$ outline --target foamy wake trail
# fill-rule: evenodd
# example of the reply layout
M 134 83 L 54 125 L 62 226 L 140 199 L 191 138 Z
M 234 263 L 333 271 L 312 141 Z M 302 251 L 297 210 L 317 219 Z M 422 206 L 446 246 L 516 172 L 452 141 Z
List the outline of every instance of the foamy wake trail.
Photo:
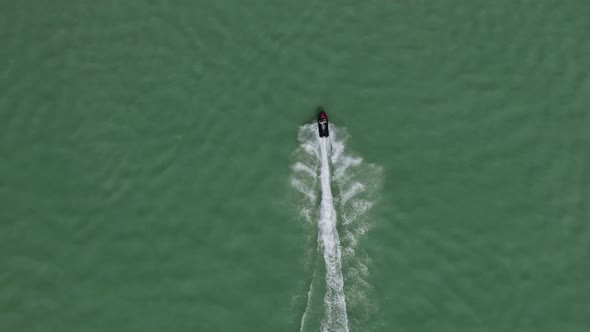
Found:
M 367 298 L 368 283 L 366 283 L 368 258 L 356 256 L 356 249 L 359 238 L 371 227 L 365 214 L 373 204 L 373 195 L 380 180 L 380 168 L 374 165 L 364 163 L 362 159 L 351 155 L 345 148 L 347 135 L 345 131 L 330 124 L 330 137 L 319 138 L 316 123 L 301 127 L 299 133 L 300 148 L 295 152 L 295 161 L 292 167 L 293 173 L 291 180 L 292 186 L 302 194 L 300 213 L 311 227 L 309 236 L 317 234 L 317 245 L 313 245 L 312 238 L 308 238 L 308 260 L 306 264 L 312 263 L 313 275 L 307 294 L 306 308 L 301 319 L 301 331 L 314 330 L 308 326 L 308 321 L 313 325 L 320 323 L 319 329 L 326 332 L 339 331 L 347 331 L 351 328 L 358 329 L 359 321 L 365 319 L 371 306 Z M 325 265 L 325 289 L 323 308 L 314 308 L 318 305 L 314 300 L 316 275 L 322 272 L 317 265 Z M 349 322 L 348 311 L 355 311 L 356 321 Z M 314 319 L 317 311 L 324 312 L 320 322 Z M 340 237 L 338 233 L 339 227 L 344 236 Z M 336 195 L 332 193 L 332 180 Z M 315 247 L 320 257 L 315 256 Z M 338 227 L 338 219 L 343 220 Z
M 326 270 L 326 293 L 324 298 L 325 310 L 325 314 L 321 330 L 324 331 L 348 331 L 348 318 L 346 310 L 346 302 L 344 292 L 344 284 L 342 272 L 342 266 L 340 242 L 336 226 L 337 221 L 331 189 L 330 172 L 330 168 L 328 156 L 329 142 L 329 137 L 320 138 L 321 164 L 320 174 L 321 188 L 321 195 L 320 216 L 318 224 L 319 233 L 318 238 L 320 246 L 323 252 Z

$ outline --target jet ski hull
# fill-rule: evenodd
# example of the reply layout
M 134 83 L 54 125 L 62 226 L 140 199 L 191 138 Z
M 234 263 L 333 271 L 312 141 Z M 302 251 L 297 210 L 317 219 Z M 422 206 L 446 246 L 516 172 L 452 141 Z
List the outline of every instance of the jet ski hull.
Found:
M 329 135 L 329 129 L 327 116 L 325 112 L 324 112 L 322 108 L 317 109 L 320 111 L 318 117 L 318 128 L 319 136 L 322 137 L 328 137 Z

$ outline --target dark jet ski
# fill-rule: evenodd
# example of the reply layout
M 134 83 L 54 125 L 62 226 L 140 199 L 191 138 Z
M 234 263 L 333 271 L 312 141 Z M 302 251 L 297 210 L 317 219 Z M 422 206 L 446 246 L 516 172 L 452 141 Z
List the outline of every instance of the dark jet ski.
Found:
M 326 114 L 321 107 L 319 108 L 318 109 L 319 113 L 318 118 L 318 124 L 319 136 L 322 137 L 327 137 L 329 136 L 328 123 L 328 119 Z

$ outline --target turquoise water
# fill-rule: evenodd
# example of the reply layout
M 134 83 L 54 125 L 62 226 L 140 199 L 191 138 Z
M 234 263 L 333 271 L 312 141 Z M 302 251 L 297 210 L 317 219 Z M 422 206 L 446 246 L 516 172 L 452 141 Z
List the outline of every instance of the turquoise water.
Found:
M 318 220 L 301 214 L 302 207 L 320 213 L 293 185 L 295 163 L 302 161 L 300 129 L 315 118 L 315 106 L 323 104 L 334 127 L 349 136 L 343 145 L 345 153 L 363 162 L 342 175 L 368 188 L 354 197 L 372 204 L 354 223 L 344 225 L 350 206 L 341 204 L 347 188 L 338 186 L 333 163 L 330 177 L 339 238 L 347 323 L 349 331 L 586 331 L 590 322 L 590 265 L 585 258 L 590 248 L 588 171 L 590 65 L 588 40 L 590 4 L 585 1 L 391 1 L 264 1 L 244 2 L 60 1 L 42 4 L 6 2 L 0 6 L 0 263 L 0 328 L 11 331 L 299 331 L 306 312 L 304 331 L 317 331 L 326 324 L 326 264 L 322 247 L 318 245 Z M 321 187 L 310 187 L 320 200 Z M 366 232 L 346 236 L 366 226 Z

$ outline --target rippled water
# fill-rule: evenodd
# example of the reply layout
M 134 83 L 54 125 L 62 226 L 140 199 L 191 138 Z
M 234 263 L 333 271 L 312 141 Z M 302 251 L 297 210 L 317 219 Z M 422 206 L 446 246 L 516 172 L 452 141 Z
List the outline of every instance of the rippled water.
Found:
M 0 286 L 0 328 L 11 331 L 298 331 L 312 277 L 306 266 L 308 232 L 299 219 L 298 199 L 289 181 L 299 127 L 313 119 L 315 106 L 322 103 L 334 123 L 349 130 L 349 148 L 383 169 L 383 185 L 371 211 L 371 228 L 357 245 L 368 261 L 366 301 L 346 307 L 354 331 L 586 331 L 590 322 L 590 266 L 585 255 L 590 251 L 588 153 L 590 116 L 589 3 L 581 0 L 495 1 L 310 1 L 135 2 L 61 0 L 43 4 L 6 2 L 0 6 Z

